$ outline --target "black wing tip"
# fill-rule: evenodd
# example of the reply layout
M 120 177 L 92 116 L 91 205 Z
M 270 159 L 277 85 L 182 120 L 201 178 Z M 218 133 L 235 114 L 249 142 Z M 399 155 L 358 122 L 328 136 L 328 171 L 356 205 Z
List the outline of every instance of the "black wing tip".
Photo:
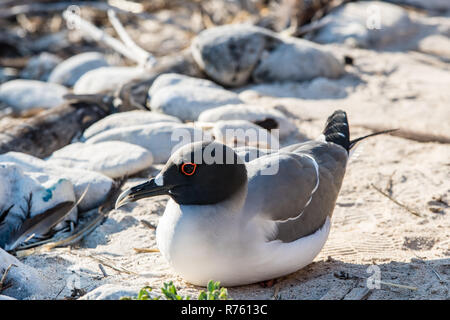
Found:
M 377 132 L 372 133 L 358 138 L 350 141 L 350 134 L 347 116 L 347 113 L 343 110 L 339 109 L 335 111 L 328 118 L 323 133 L 325 137 L 325 141 L 332 142 L 341 146 L 349 152 L 351 148 L 355 146 L 357 142 L 358 142 L 367 138 L 382 134 L 386 134 L 400 130 L 398 128 L 394 129 L 385 130 Z
M 347 114 L 344 110 L 339 109 L 339 110 L 334 111 L 332 115 L 328 117 L 323 133 L 327 142 L 332 142 L 342 146 L 348 151 L 350 150 L 350 135 L 348 123 Z

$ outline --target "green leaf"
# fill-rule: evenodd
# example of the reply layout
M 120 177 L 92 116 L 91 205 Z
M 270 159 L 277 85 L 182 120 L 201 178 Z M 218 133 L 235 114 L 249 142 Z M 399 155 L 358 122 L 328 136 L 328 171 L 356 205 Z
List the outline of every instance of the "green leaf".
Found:
M 190 300 L 193 298 L 190 296 L 180 296 L 177 292 L 176 288 L 172 281 L 163 283 L 161 290 L 162 296 L 157 296 L 159 295 L 152 296 L 152 288 L 148 286 L 141 288 L 138 293 L 137 297 L 121 297 L 120 300 L 159 300 L 162 298 L 169 300 Z M 215 282 L 211 280 L 208 282 L 206 291 L 200 291 L 197 300 L 228 300 L 228 292 L 226 288 L 220 288 L 220 281 Z
M 202 291 L 199 293 L 198 300 L 206 300 L 207 298 L 207 296 L 205 292 L 203 291 Z
M 207 285 L 207 288 L 209 292 L 212 292 L 214 289 L 215 288 L 214 283 L 212 280 L 210 280 Z

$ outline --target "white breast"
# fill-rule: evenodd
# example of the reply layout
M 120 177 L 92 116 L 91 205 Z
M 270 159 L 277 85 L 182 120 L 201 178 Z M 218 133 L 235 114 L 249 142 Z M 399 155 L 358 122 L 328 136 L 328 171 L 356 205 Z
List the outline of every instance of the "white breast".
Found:
M 284 243 L 278 240 L 274 241 L 267 241 L 267 233 L 271 231 L 271 222 L 257 221 L 257 218 L 246 221 L 241 212 L 223 212 L 220 206 L 180 206 L 170 199 L 164 214 L 160 220 L 157 230 L 157 241 L 159 249 L 177 273 L 190 283 L 203 286 L 210 280 L 219 281 L 225 286 L 239 285 L 258 282 L 274 278 L 291 273 L 309 264 L 321 250 L 327 239 L 330 228 L 330 221 L 328 217 L 323 227 L 311 235 L 289 243 Z

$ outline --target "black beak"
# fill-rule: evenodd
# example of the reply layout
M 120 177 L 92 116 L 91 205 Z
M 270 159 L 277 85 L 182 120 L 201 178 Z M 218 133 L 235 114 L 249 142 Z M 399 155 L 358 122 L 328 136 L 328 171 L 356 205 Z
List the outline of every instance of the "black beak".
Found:
M 120 194 L 116 201 L 115 206 L 115 210 L 122 206 L 130 202 L 133 202 L 143 198 L 151 197 L 161 195 L 168 195 L 169 188 L 165 186 L 160 186 L 155 183 L 155 179 L 154 178 L 142 184 L 133 187 L 126 190 Z

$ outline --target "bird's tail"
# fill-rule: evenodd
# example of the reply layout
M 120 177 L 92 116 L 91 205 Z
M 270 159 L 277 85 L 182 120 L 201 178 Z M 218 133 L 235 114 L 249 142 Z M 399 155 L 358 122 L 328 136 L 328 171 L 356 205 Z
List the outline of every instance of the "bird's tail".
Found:
M 382 131 L 373 133 L 365 136 L 350 140 L 350 134 L 346 111 L 341 110 L 337 110 L 328 118 L 323 133 L 327 142 L 332 142 L 342 146 L 349 152 L 357 143 L 364 139 L 381 134 L 388 133 L 398 129 L 386 130 Z

